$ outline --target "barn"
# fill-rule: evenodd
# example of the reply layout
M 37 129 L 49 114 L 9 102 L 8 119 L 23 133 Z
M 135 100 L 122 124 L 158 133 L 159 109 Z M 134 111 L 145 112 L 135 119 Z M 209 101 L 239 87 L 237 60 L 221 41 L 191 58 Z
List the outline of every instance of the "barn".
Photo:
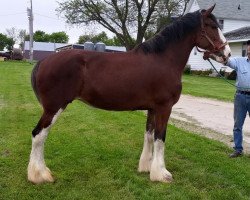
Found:
M 36 60 L 41 60 L 47 57 L 47 56 L 52 54 L 55 53 L 56 49 L 58 48 L 67 45 L 64 43 L 57 43 L 39 42 L 33 42 L 33 59 Z M 23 55 L 24 59 L 28 59 L 30 58 L 29 41 L 25 41 L 24 46 Z
M 84 45 L 82 44 L 74 44 L 56 43 L 38 42 L 34 42 L 33 45 L 33 59 L 36 60 L 41 60 L 45 58 L 49 55 L 63 50 L 72 49 L 84 49 Z M 105 48 L 104 51 L 109 52 L 125 52 L 126 50 L 126 48 L 125 47 L 115 46 L 106 46 L 105 44 Z M 24 59 L 28 59 L 30 58 L 29 41 L 25 41 L 24 46 L 24 51 L 23 56 L 24 54 Z M 95 44 L 96 45 L 99 43 Z

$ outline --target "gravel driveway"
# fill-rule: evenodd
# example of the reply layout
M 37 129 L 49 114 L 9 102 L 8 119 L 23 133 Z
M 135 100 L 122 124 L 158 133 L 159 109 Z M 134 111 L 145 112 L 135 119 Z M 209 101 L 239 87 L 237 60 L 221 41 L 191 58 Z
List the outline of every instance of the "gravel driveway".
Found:
M 170 122 L 176 126 L 205 136 L 211 138 L 221 141 L 230 146 L 233 146 L 232 140 L 233 120 L 233 103 L 224 102 L 220 101 L 203 98 L 195 97 L 186 95 L 182 95 L 179 101 L 173 108 L 171 116 Z M 244 148 L 246 153 L 250 153 L 250 118 L 247 116 L 243 129 L 244 137 Z

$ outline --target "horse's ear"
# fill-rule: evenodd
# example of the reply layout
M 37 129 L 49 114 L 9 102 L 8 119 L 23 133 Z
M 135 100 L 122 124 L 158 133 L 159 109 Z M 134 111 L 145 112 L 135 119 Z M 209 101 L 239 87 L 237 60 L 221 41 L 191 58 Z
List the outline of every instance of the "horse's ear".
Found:
M 214 4 L 214 5 L 210 7 L 210 8 L 205 11 L 203 15 L 207 17 L 208 16 L 210 15 L 215 7 L 216 4 Z

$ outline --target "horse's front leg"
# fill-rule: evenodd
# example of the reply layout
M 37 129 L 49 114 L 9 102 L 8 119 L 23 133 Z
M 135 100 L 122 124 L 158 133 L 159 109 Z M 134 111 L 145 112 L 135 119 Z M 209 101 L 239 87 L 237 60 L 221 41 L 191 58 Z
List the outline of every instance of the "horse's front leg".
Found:
M 153 153 L 153 147 L 155 122 L 155 116 L 153 112 L 154 111 L 149 110 L 147 116 L 146 131 L 144 135 L 144 143 L 142 152 L 140 158 L 138 170 L 140 172 L 150 172 L 151 165 L 152 161 Z
M 150 177 L 151 181 L 169 182 L 173 181 L 171 173 L 165 168 L 164 154 L 165 140 L 167 123 L 172 109 L 172 104 L 171 106 L 167 106 L 163 108 L 158 109 L 155 115 L 155 122 L 154 143 L 154 147 L 153 158 L 150 171 Z

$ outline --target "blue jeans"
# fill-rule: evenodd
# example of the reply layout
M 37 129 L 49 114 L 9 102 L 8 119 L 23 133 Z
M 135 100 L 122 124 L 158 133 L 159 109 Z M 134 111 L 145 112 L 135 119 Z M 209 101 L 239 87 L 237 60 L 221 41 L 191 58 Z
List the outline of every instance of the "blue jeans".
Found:
M 242 130 L 243 126 L 246 116 L 247 112 L 250 113 L 250 95 L 241 94 L 237 92 L 236 91 L 234 102 L 234 127 L 233 131 L 234 139 L 235 146 L 234 149 L 239 152 L 242 152 L 243 148 L 242 144 L 243 138 Z

